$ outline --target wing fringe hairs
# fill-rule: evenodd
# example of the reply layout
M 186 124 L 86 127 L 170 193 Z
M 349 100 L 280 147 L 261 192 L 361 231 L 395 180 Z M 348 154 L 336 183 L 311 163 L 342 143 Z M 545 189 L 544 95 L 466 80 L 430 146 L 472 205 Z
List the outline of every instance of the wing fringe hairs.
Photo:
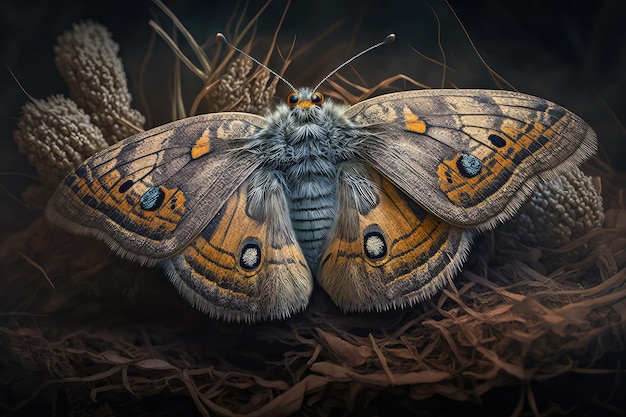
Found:
M 421 400 L 412 406 L 427 410 L 437 395 L 458 401 L 457 411 L 479 406 L 473 403 L 491 391 L 513 393 L 521 401 L 510 409 L 537 408 L 532 381 L 563 387 L 574 371 L 584 373 L 603 365 L 607 371 L 594 394 L 608 403 L 614 400 L 605 393 L 619 387 L 620 361 L 610 354 L 624 351 L 626 317 L 626 210 L 616 201 L 608 201 L 606 212 L 592 183 L 575 173 L 568 187 L 548 186 L 535 201 L 571 201 L 573 226 L 559 235 L 554 248 L 532 247 L 511 243 L 511 236 L 522 234 L 512 225 L 484 236 L 456 282 L 426 307 L 399 312 L 345 316 L 337 312 L 326 298 L 315 293 L 308 312 L 279 324 L 260 324 L 244 328 L 210 321 L 189 309 L 165 280 L 154 280 L 153 271 L 120 262 L 99 243 L 58 233 L 40 218 L 25 230 L 0 242 L 0 259 L 6 271 L 0 285 L 2 311 L 0 329 L 5 343 L 0 344 L 0 385 L 12 395 L 0 398 L 3 411 L 49 410 L 54 398 L 64 398 L 68 409 L 93 414 L 114 415 L 113 408 L 142 407 L 139 398 L 156 400 L 168 411 L 172 394 L 189 401 L 176 401 L 177 411 L 213 415 L 287 415 L 300 411 L 315 415 L 347 408 L 385 411 L 384 398 Z M 59 107 L 79 120 L 86 138 L 60 145 L 70 161 L 104 144 L 84 110 L 66 102 Z M 576 262 L 555 264 L 549 276 L 540 260 L 564 252 L 576 252 Z M 531 203 L 529 218 L 537 218 L 537 206 L 549 221 L 560 209 L 558 204 Z M 48 162 L 34 162 L 43 179 L 67 168 Z M 604 188 L 623 189 L 626 179 L 603 174 Z M 35 260 L 60 290 L 53 289 L 27 259 Z M 577 199 L 589 200 L 593 200 L 580 218 L 575 210 Z M 29 129 L 48 116 L 24 116 Z M 590 392 L 576 392 L 576 384 L 569 385 L 573 398 L 580 400 Z M 27 153 L 45 149 L 33 138 Z M 547 196 L 560 188 L 566 191 L 551 198 Z M 141 327 L 127 323 L 130 316 Z M 409 407 L 398 400 L 396 407 Z

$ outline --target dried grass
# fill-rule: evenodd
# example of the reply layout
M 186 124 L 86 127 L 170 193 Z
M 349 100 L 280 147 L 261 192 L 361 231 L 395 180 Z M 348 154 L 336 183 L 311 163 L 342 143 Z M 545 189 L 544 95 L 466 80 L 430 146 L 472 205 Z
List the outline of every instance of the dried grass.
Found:
M 493 389 L 515 385 L 525 391 L 517 410 L 531 406 L 532 383 L 575 373 L 610 373 L 621 382 L 619 363 L 596 368 L 611 352 L 624 353 L 626 322 L 626 209 L 616 206 L 607 210 L 605 225 L 558 249 L 520 248 L 501 252 L 492 244 L 498 232 L 487 235 L 475 246 L 471 260 L 453 285 L 428 304 L 409 310 L 376 314 L 341 314 L 322 293 L 315 293 L 309 309 L 293 319 L 244 327 L 208 320 L 183 302 L 157 270 L 143 269 L 115 258 L 103 246 L 59 232 L 40 219 L 21 233 L 12 236 L 0 246 L 0 260 L 8 273 L 0 284 L 2 300 L 3 402 L 15 409 L 52 398 L 62 391 L 70 408 L 84 409 L 86 397 L 92 399 L 87 408 L 95 411 L 151 398 L 188 397 L 202 415 L 289 415 L 304 408 L 311 415 L 333 415 L 331 410 L 355 408 L 384 394 L 420 401 L 438 395 L 460 402 L 476 402 Z M 579 259 L 545 272 L 544 260 L 577 248 L 581 250 Z M 54 282 L 54 289 L 38 269 L 24 260 L 20 253 L 28 254 Z
M 471 258 L 453 284 L 432 300 L 412 309 L 376 314 L 342 314 L 321 291 L 314 292 L 309 308 L 304 313 L 285 321 L 244 326 L 209 320 L 184 302 L 158 270 L 143 268 L 119 259 L 91 239 L 76 238 L 50 226 L 41 218 L 19 233 L 3 238 L 0 248 L 4 276 L 0 283 L 0 412 L 23 414 L 51 412 L 72 415 L 168 415 L 277 416 L 398 415 L 403 412 L 426 416 L 488 409 L 498 415 L 550 415 L 586 411 L 585 407 L 601 407 L 605 416 L 625 412 L 621 391 L 626 323 L 626 209 L 620 200 L 626 180 L 606 171 L 601 173 L 607 210 L 604 224 L 560 248 L 504 247 L 497 245 L 499 231 L 488 233 L 476 243 Z M 359 94 L 335 90 L 350 101 L 372 91 L 343 80 Z M 554 383 L 573 394 L 565 398 L 554 395 Z M 566 263 L 556 262 L 565 253 L 577 254 Z

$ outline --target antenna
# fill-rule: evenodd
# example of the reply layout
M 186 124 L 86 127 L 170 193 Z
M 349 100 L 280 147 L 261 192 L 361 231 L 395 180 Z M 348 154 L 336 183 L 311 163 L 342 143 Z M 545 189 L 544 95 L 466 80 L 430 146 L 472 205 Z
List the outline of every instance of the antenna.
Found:
M 262 63 L 258 60 L 229 42 L 225 36 L 221 33 L 216 33 L 216 40 L 219 42 L 223 42 L 232 48 L 250 59 L 257 64 L 266 69 L 271 73 L 277 77 L 291 88 L 293 92 L 297 91 L 295 87 L 284 78 L 280 75 Z
M 345 66 L 366 53 L 383 45 L 392 44 L 395 40 L 396 37 L 394 33 L 387 35 L 383 41 L 371 46 L 357 54 L 340 65 L 322 79 L 312 91 L 315 91 L 327 80 L 333 75 Z M 295 87 L 280 75 L 247 53 L 237 47 L 228 41 L 224 34 L 220 33 L 216 33 L 216 40 L 219 42 L 223 42 L 235 50 L 247 57 L 260 66 L 266 69 L 290 87 L 294 92 L 298 91 Z
M 395 40 L 395 34 L 391 34 L 387 35 L 383 41 L 371 46 L 357 54 L 340 65 L 332 71 L 319 82 L 313 90 L 313 91 L 317 91 L 318 88 L 328 79 L 342 68 L 361 56 L 366 53 L 370 51 L 383 45 L 392 44 Z

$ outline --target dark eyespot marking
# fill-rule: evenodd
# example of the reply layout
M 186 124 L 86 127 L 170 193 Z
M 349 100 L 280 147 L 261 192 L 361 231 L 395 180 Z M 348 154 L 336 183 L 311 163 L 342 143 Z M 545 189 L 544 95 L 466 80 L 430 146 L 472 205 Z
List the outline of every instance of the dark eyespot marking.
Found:
M 381 232 L 377 230 L 369 232 L 365 234 L 364 239 L 364 252 L 367 257 L 373 260 L 377 260 L 382 258 L 386 256 L 387 252 L 387 245 L 385 241 L 385 238 Z
M 244 245 L 241 253 L 239 263 L 242 268 L 249 271 L 254 269 L 258 267 L 261 261 L 261 249 L 259 244 L 255 242 L 249 242 Z
M 494 134 L 489 134 L 488 139 L 491 143 L 493 145 L 499 148 L 505 147 L 506 143 L 505 139 L 498 135 Z
M 134 183 L 135 182 L 130 179 L 126 181 L 119 186 L 118 190 L 120 193 L 124 193 L 130 189 Z
M 152 187 L 145 192 L 142 196 L 140 200 L 140 206 L 143 210 L 150 211 L 154 211 L 160 208 L 164 200 L 165 196 L 165 192 L 159 187 Z
M 478 175 L 481 171 L 482 165 L 478 158 L 473 155 L 464 153 L 459 156 L 456 163 L 459 171 L 464 177 L 468 178 L 472 178 Z

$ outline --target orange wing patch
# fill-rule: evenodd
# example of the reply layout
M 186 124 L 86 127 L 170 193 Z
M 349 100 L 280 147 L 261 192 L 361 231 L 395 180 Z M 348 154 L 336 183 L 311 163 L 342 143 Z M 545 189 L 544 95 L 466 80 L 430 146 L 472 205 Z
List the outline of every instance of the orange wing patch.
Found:
M 368 175 L 379 194 L 378 203 L 368 211 L 360 210 L 355 196 L 359 195 L 347 181 L 347 176 L 341 175 L 339 187 L 340 207 L 336 226 L 325 252 L 321 259 L 318 279 L 321 285 L 341 309 L 348 311 L 386 310 L 390 308 L 407 306 L 431 297 L 437 291 L 448 282 L 463 262 L 471 242 L 471 232 L 451 225 L 424 210 L 379 173 L 371 169 L 359 173 Z
M 553 125 L 548 126 L 535 122 L 519 122 L 508 119 L 504 121 L 498 132 L 490 131 L 487 138 L 475 138 L 476 145 L 466 154 L 460 154 L 449 160 L 445 160 L 439 165 L 437 172 L 440 188 L 446 195 L 451 202 L 460 207 L 469 208 L 488 203 L 489 197 L 505 187 L 512 178 L 514 173 L 526 164 L 532 164 L 534 160 L 544 157 L 548 158 L 555 139 L 562 133 L 570 119 L 569 114 L 563 114 Z M 477 163 L 481 166 L 477 173 L 471 166 Z M 466 158 L 468 164 L 461 158 Z
M 209 153 L 210 151 L 210 139 L 206 130 L 201 137 L 196 141 L 191 150 L 191 155 L 192 159 L 196 159 Z
M 405 106 L 403 110 L 404 117 L 405 121 L 405 125 L 407 130 L 420 134 L 426 133 L 426 123 L 422 120 L 416 115 L 406 106 Z
M 74 192 L 69 195 L 79 203 L 95 209 L 104 214 L 115 223 L 129 231 L 154 240 L 162 239 L 172 233 L 178 226 L 185 212 L 185 197 L 183 192 L 179 189 L 168 188 L 163 186 L 157 187 L 149 187 L 140 181 L 135 182 L 131 179 L 122 179 L 119 171 L 115 170 L 111 171 L 101 178 L 92 178 L 91 170 L 88 165 L 83 165 L 65 179 L 65 184 Z
M 266 209 L 265 218 L 252 218 L 247 209 L 246 187 L 245 183 L 231 197 L 200 235 L 177 256 L 166 264 L 166 272 L 185 297 L 199 309 L 215 317 L 222 317 L 229 321 L 254 321 L 270 318 L 284 318 L 306 307 L 313 286 L 312 277 L 306 261 L 290 226 L 286 200 L 282 191 L 267 191 L 265 195 Z
M 188 246 L 181 255 L 183 264 L 190 272 L 193 278 L 206 287 L 226 298 L 238 297 L 243 298 L 251 298 L 258 279 L 258 271 L 247 271 L 240 267 L 240 244 L 246 237 L 266 235 L 268 226 L 257 222 L 245 216 L 245 197 L 238 193 L 229 199 L 226 205 L 212 222 L 206 231 Z

